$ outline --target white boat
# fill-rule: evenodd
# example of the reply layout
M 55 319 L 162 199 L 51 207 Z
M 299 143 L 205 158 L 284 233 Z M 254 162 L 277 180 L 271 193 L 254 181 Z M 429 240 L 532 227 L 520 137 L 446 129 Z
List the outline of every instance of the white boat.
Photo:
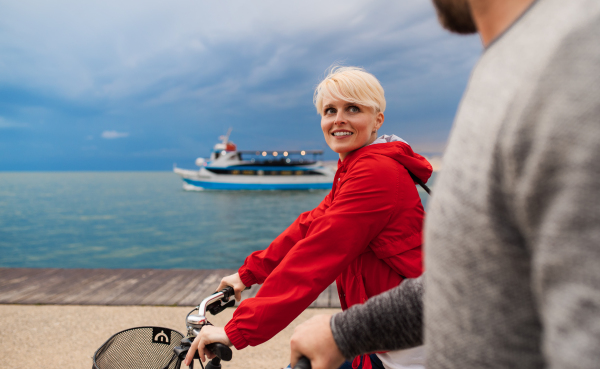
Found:
M 182 177 L 184 183 L 182 187 L 186 190 L 300 190 L 330 189 L 334 178 L 335 172 L 332 168 L 325 166 L 322 161 L 316 160 L 323 155 L 323 151 L 314 150 L 290 151 L 238 151 L 236 145 L 229 140 L 231 128 L 226 135 L 221 137 L 222 141 L 214 146 L 209 159 L 200 158 L 196 159 L 196 165 L 201 168 L 197 170 L 180 169 L 174 166 L 173 171 Z

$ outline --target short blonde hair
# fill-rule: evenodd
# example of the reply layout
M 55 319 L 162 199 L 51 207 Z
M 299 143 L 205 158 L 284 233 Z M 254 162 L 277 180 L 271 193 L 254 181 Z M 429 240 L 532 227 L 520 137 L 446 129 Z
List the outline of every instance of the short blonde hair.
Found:
M 371 107 L 377 112 L 384 112 L 386 107 L 386 102 L 383 89 L 377 78 L 363 69 L 358 67 L 349 67 L 333 66 L 328 69 L 327 75 L 319 84 L 314 91 L 313 101 L 318 113 L 322 115 L 323 103 L 324 97 L 338 99 L 366 106 Z

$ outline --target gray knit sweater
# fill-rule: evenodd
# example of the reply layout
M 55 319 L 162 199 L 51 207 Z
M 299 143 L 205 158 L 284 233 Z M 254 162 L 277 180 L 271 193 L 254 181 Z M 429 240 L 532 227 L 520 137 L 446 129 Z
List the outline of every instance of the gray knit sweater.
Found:
M 331 327 L 335 342 L 345 358 L 349 360 L 361 354 L 378 351 L 387 351 L 412 348 L 423 344 L 423 307 L 422 300 L 423 292 L 422 277 L 415 279 L 405 280 L 400 286 L 369 299 L 366 303 L 352 306 L 344 312 L 334 315 L 331 320 Z
M 458 111 L 444 159 L 444 168 L 438 177 L 426 218 L 425 245 L 426 284 L 425 301 L 425 331 L 428 368 L 600 368 L 600 0 L 538 0 L 516 23 L 487 49 L 475 68 Z
M 425 331 L 428 368 L 600 368 L 600 0 L 538 0 L 509 30 L 490 45 L 475 68 L 458 112 L 444 158 L 444 169 L 438 177 L 426 220 L 425 245 L 426 264 Z M 419 344 L 421 306 L 418 302 L 422 288 L 410 288 L 419 281 L 411 281 L 334 317 L 331 322 L 335 340 L 345 357 L 381 349 L 399 349 Z

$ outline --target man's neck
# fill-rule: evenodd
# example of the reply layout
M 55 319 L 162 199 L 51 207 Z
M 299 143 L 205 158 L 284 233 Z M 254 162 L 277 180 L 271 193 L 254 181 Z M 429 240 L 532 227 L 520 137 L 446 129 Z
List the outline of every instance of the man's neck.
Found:
M 469 0 L 472 14 L 483 44 L 486 47 L 496 38 L 502 34 L 507 29 L 522 15 L 535 0 Z

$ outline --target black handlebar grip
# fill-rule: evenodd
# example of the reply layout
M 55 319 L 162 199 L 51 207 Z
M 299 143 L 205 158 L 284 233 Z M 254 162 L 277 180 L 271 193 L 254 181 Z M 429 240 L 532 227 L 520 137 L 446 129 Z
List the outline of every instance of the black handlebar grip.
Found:
M 232 358 L 232 350 L 227 346 L 221 343 L 216 342 L 206 345 L 206 348 L 209 350 L 222 360 L 225 361 L 230 361 Z
M 229 299 L 232 296 L 234 296 L 235 292 L 233 288 L 230 286 L 228 286 L 222 290 L 221 291 L 224 295 L 225 300 Z
M 224 295 L 224 299 L 226 299 L 226 300 L 235 295 L 235 292 L 233 288 L 234 287 L 228 286 L 227 287 L 221 290 L 220 293 L 221 291 Z M 250 287 L 247 287 L 243 290 L 250 290 Z
M 297 361 L 297 362 L 295 366 L 294 365 L 294 369 L 311 369 L 311 364 L 310 360 L 307 357 L 303 356 Z

